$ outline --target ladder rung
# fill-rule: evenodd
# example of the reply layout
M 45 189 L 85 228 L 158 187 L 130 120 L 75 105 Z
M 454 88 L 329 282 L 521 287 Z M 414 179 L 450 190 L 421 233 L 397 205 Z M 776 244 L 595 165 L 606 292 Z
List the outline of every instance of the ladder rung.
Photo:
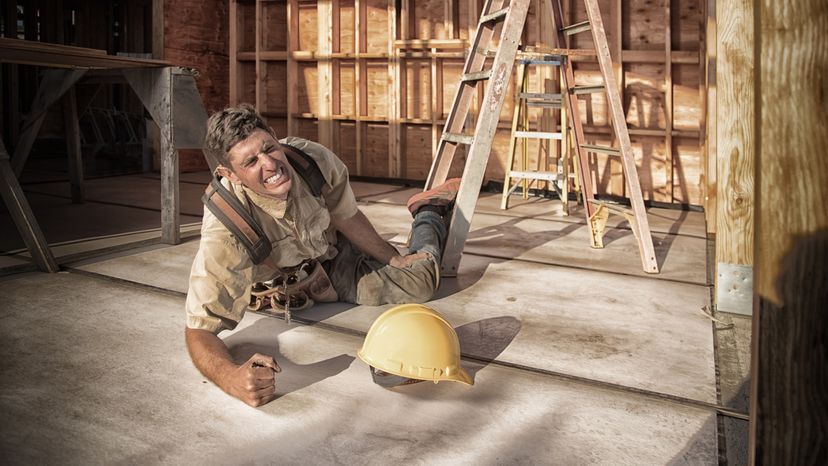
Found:
M 557 172 L 528 171 L 510 171 L 510 177 L 520 179 L 530 179 L 550 181 L 557 181 L 558 176 Z
M 606 89 L 604 85 L 594 85 L 592 86 L 576 86 L 571 88 L 571 92 L 576 95 L 583 94 L 588 94 L 602 92 Z
M 499 21 L 503 19 L 508 14 L 509 8 L 507 7 L 500 10 L 484 15 L 480 19 L 480 24 L 490 23 Z
M 585 21 L 568 26 L 561 28 L 561 32 L 562 32 L 568 35 L 571 35 L 590 30 L 591 28 L 589 21 Z
M 450 133 L 445 133 L 441 136 L 443 140 L 449 142 L 462 144 L 471 145 L 474 140 L 474 137 L 469 135 Z
M 562 63 L 562 59 L 558 58 L 557 61 L 550 56 L 548 60 L 546 56 L 544 59 L 521 59 L 518 64 L 527 65 L 539 65 L 560 66 Z
M 539 139 L 562 139 L 561 133 L 557 132 L 543 132 L 521 131 L 516 131 L 514 134 L 516 138 Z
M 634 211 L 616 204 L 611 204 L 598 200 L 592 199 L 588 201 L 597 206 L 604 206 L 609 210 L 613 212 L 627 216 L 635 217 Z
M 550 108 L 560 108 L 563 102 L 560 101 L 530 101 L 526 102 L 527 107 Z
M 485 70 L 480 72 L 470 73 L 464 74 L 461 79 L 462 82 L 470 82 L 484 80 L 490 78 L 492 70 Z
M 602 153 L 611 155 L 620 156 L 621 154 L 620 150 L 616 148 L 603 146 L 594 145 L 586 144 L 582 144 L 579 146 L 589 152 Z
M 562 99 L 562 95 L 559 93 L 519 93 L 519 98 L 524 99 L 535 99 L 552 100 L 559 101 Z

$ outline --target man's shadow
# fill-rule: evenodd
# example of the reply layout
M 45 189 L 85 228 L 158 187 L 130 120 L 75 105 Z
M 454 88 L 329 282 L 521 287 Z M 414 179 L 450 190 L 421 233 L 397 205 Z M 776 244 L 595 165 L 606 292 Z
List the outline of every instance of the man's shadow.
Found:
M 321 361 L 310 364 L 296 364 L 279 351 L 278 335 L 289 328 L 285 323 L 275 318 L 259 319 L 252 325 L 228 337 L 224 341 L 235 361 L 239 363 L 246 361 L 256 353 L 262 354 L 274 357 L 283 371 L 276 375 L 276 390 L 279 397 L 304 388 L 338 374 L 349 368 L 355 357 L 343 354 Z

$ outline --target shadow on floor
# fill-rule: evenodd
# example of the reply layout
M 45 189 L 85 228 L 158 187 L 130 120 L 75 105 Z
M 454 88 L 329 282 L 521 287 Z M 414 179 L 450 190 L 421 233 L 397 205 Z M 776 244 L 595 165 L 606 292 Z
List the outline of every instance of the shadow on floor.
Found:
M 462 325 L 455 329 L 460 341 L 461 352 L 465 359 L 472 359 L 472 363 L 464 365 L 474 381 L 477 373 L 493 361 L 509 346 L 521 329 L 521 323 L 517 318 L 508 316 L 483 319 Z
M 238 362 L 246 361 L 252 356 L 257 353 L 274 357 L 283 371 L 277 375 L 277 392 L 280 397 L 290 393 L 304 388 L 328 378 L 335 376 L 348 368 L 355 358 L 346 354 L 342 354 L 328 359 L 310 364 L 298 364 L 294 363 L 280 352 L 277 338 L 280 333 L 291 328 L 275 319 L 260 319 L 250 326 L 230 336 L 224 340 L 233 358 Z

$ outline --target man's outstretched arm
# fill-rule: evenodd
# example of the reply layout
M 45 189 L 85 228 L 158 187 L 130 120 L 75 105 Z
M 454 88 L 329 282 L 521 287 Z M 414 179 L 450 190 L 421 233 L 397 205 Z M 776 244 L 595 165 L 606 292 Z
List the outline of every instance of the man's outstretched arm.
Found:
M 272 357 L 257 353 L 241 365 L 235 363 L 223 341 L 210 331 L 186 328 L 185 333 L 185 339 L 189 353 L 194 364 L 203 375 L 227 393 L 254 407 L 263 405 L 271 401 L 276 397 L 275 382 L 275 373 L 281 372 L 281 369 Z
M 390 263 L 393 258 L 398 258 L 399 254 L 396 249 L 380 237 L 373 226 L 365 215 L 358 209 L 356 214 L 346 219 L 342 219 L 332 218 L 333 225 L 352 243 L 359 249 L 365 253 L 386 264 Z

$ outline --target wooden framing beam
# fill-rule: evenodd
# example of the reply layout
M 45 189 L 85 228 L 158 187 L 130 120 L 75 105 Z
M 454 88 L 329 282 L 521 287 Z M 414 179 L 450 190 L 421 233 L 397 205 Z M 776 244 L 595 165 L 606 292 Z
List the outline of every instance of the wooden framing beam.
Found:
M 0 140 L 0 194 L 11 216 L 33 259 L 41 271 L 54 273 L 59 271 L 59 268 L 21 188 L 9 162 L 9 157 L 1 138 Z
M 68 160 L 68 169 L 70 184 L 71 199 L 73 203 L 82 203 L 84 199 L 83 172 L 84 168 L 81 147 L 81 137 L 79 123 L 79 117 L 78 106 L 74 86 L 65 93 L 62 100 L 64 129 Z
M 752 308 L 753 253 L 754 231 L 755 114 L 754 89 L 755 78 L 753 49 L 754 33 L 754 9 L 752 0 L 739 0 L 717 4 L 718 29 L 717 92 L 717 152 L 718 192 L 728 194 L 717 199 L 716 274 L 716 302 L 719 310 L 749 314 Z
M 754 3 L 756 82 L 756 201 L 755 283 L 751 365 L 749 464 L 828 464 L 828 443 L 825 438 L 828 413 L 828 213 L 825 202 L 828 197 L 828 159 L 824 154 L 828 141 L 825 125 L 827 114 L 824 70 L 828 67 L 828 11 L 821 0 L 792 1 L 761 0 Z
M 32 147 L 49 108 L 56 102 L 87 72 L 86 68 L 68 70 L 58 69 L 51 69 L 44 71 L 43 78 L 39 84 L 36 96 L 29 113 L 24 119 L 22 133 L 11 162 L 15 176 L 19 177 L 25 165 Z

